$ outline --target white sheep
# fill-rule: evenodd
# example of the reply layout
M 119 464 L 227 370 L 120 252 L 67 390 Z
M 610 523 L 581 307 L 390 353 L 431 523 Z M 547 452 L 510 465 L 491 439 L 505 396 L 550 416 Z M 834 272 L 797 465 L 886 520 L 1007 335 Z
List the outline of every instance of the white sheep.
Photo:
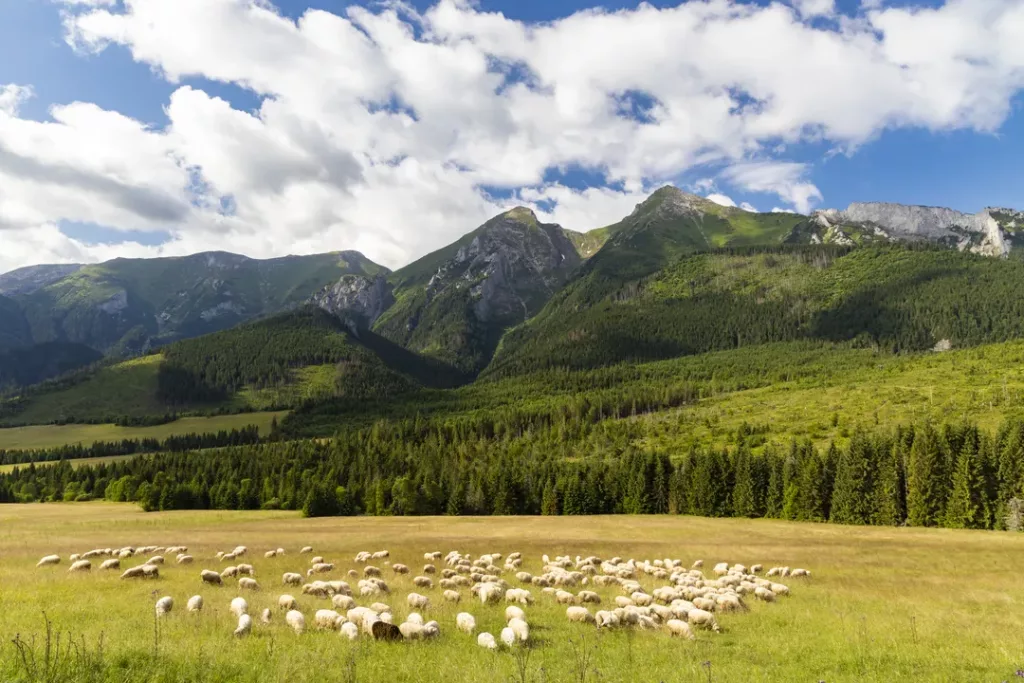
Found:
M 188 600 L 187 605 L 187 612 L 198 612 L 202 611 L 204 603 L 202 596 L 198 595 L 194 595 Z
M 73 562 L 69 568 L 67 572 L 87 572 L 91 570 L 92 566 L 91 562 L 88 560 L 78 560 Z
M 302 584 L 302 578 L 301 574 L 296 573 L 292 572 L 287 572 L 282 575 L 282 585 L 290 585 L 297 586 Z
M 461 595 L 459 592 L 452 590 L 445 590 L 443 593 L 443 599 L 448 602 L 459 603 L 461 600 Z
M 720 628 L 714 615 L 710 612 L 699 609 L 693 609 L 688 612 L 687 617 L 688 621 L 691 626 L 700 626 L 718 632 Z
M 768 602 L 774 602 L 776 597 L 775 593 L 767 588 L 759 586 L 754 591 L 754 596 L 763 601 Z
M 333 606 L 337 609 L 346 611 L 353 608 L 356 604 L 354 599 L 350 596 L 341 594 L 334 594 L 331 599 Z
M 506 627 L 501 630 L 500 637 L 503 644 L 508 647 L 512 647 L 516 643 L 517 637 L 514 631 L 510 627 Z
M 408 621 L 399 625 L 399 630 L 405 640 L 418 640 L 425 637 L 425 630 L 424 625 Z
M 243 597 L 235 597 L 230 604 L 230 610 L 234 615 L 239 617 L 248 613 L 248 603 Z
M 695 640 L 695 635 L 692 629 L 688 623 L 679 619 L 670 619 L 664 624 L 671 636 L 682 637 L 691 640 Z
M 157 565 L 166 563 L 164 557 L 159 555 L 157 555 L 150 558 L 146 563 L 147 564 Z
M 261 614 L 261 622 L 264 624 L 270 624 L 272 620 L 272 612 L 270 608 L 265 608 Z
M 297 610 L 291 609 L 286 613 L 285 620 L 287 625 L 292 628 L 296 634 L 302 634 L 305 629 L 305 619 L 303 614 Z
M 239 579 L 238 586 L 240 590 L 247 590 L 256 591 L 260 590 L 260 586 L 256 580 L 248 577 L 244 577 Z
M 586 603 L 601 604 L 601 598 L 596 592 L 585 590 L 577 592 L 577 597 L 580 603 Z
M 269 550 L 264 553 L 265 560 L 266 559 L 270 559 L 276 557 L 278 551 L 274 550 Z
M 338 628 L 343 621 L 344 617 L 334 610 L 322 609 L 316 611 L 314 618 L 314 623 L 317 628 L 325 630 L 334 630 Z
M 407 597 L 407 603 L 410 608 L 417 609 L 427 609 L 429 606 L 429 598 L 417 593 L 410 593 Z
M 201 571 L 201 579 L 203 583 L 214 585 L 222 585 L 223 581 L 221 575 L 217 572 L 210 570 L 204 570 Z
M 111 558 L 113 559 L 108 559 L 101 563 L 100 568 L 102 570 L 115 570 L 120 568 L 120 559 L 116 558 Z
M 459 630 L 471 635 L 476 627 L 475 618 L 470 614 L 465 612 L 461 612 L 456 615 L 456 625 Z
M 239 575 L 238 566 L 228 566 L 219 574 L 223 578 L 234 578 Z
M 489 633 L 481 633 L 478 635 L 477 642 L 478 646 L 491 650 L 496 650 L 498 646 L 496 641 L 493 635 Z
M 406 620 L 407 622 L 417 624 L 422 626 L 426 622 L 420 614 L 416 612 L 412 612 L 407 616 Z
M 303 546 L 300 551 L 300 554 L 305 554 L 314 552 L 312 546 Z
M 610 628 L 620 626 L 621 621 L 618 615 L 614 612 L 602 610 L 597 612 L 595 616 L 595 623 L 598 628 Z
M 252 627 L 252 618 L 247 614 L 241 614 L 238 619 L 238 625 L 233 634 L 237 637 L 242 637 L 250 634 Z
M 173 608 L 173 598 L 169 596 L 165 596 L 156 601 L 155 610 L 156 616 L 160 617 L 171 612 Z
M 513 632 L 519 642 L 527 642 L 529 638 L 529 627 L 525 619 L 516 617 L 508 621 L 508 626 Z
M 340 634 L 346 637 L 350 640 L 357 640 L 359 633 L 359 627 L 352 622 L 348 621 L 341 625 Z
M 408 566 L 400 563 L 395 563 L 392 567 L 393 572 L 397 575 L 400 574 L 407 574 L 411 571 Z
M 505 608 L 505 618 L 507 622 L 517 618 L 525 620 L 525 613 L 521 608 L 511 605 Z
M 176 558 L 176 563 L 180 565 L 192 564 L 194 562 L 194 558 L 190 555 L 183 554 L 179 554 Z
M 297 608 L 297 601 L 292 595 L 286 594 L 281 594 L 278 599 L 278 608 L 284 610 L 292 610 Z
M 239 575 L 255 576 L 254 566 L 250 564 L 240 564 L 236 567 Z
M 429 589 L 433 587 L 433 582 L 430 578 L 423 576 L 418 576 L 413 578 L 413 584 L 418 587 L 423 588 Z
M 595 624 L 595 618 L 589 611 L 587 608 L 579 606 L 569 606 L 566 611 L 566 615 L 569 621 L 591 624 Z

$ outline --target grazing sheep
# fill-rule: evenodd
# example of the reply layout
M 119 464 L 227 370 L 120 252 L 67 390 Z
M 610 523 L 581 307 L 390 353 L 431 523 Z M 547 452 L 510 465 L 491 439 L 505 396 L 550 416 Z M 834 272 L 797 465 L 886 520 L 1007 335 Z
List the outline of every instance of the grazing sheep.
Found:
M 356 604 L 354 599 L 350 596 L 339 594 L 335 594 L 331 599 L 333 606 L 337 609 L 344 610 L 346 611 L 353 608 Z
M 146 563 L 147 564 L 157 565 L 166 563 L 164 557 L 159 555 L 157 555 L 150 558 Z
M 624 596 L 616 596 L 614 600 L 617 606 L 621 608 L 629 607 L 630 606 L 634 606 L 634 602 L 631 598 Z
M 194 562 L 194 558 L 190 555 L 180 554 L 176 558 L 177 564 L 182 565 L 191 564 Z
M 700 626 L 718 632 L 720 628 L 714 615 L 710 612 L 698 609 L 693 609 L 688 612 L 687 619 L 691 626 Z
M 692 569 L 699 569 L 703 567 L 703 560 L 697 559 L 699 560 L 695 560 L 691 566 Z
M 370 628 L 371 634 L 375 640 L 387 641 L 391 642 L 395 641 L 402 640 L 403 636 L 401 631 L 398 627 L 386 622 L 380 621 L 375 621 Z
M 132 567 L 123 572 L 120 577 L 121 579 L 142 578 L 144 573 L 143 566 L 139 565 L 141 566 Z
M 100 570 L 114 570 L 120 568 L 120 559 L 116 558 L 112 558 L 104 561 L 100 566 Z
M 584 603 L 601 604 L 601 599 L 599 595 L 592 591 L 583 590 L 578 593 L 577 597 L 580 603 Z
M 315 612 L 314 619 L 314 624 L 318 629 L 327 630 L 336 630 L 343 623 L 344 618 L 337 612 L 333 610 L 322 609 Z
M 303 614 L 297 610 L 291 609 L 286 613 L 285 620 L 287 625 L 297 634 L 302 634 L 305 629 L 305 619 Z
M 284 610 L 292 610 L 297 608 L 297 600 L 292 596 L 288 594 L 281 594 L 278 599 L 278 608 Z
M 241 614 L 238 619 L 238 625 L 233 634 L 237 637 L 243 637 L 250 634 L 252 627 L 252 618 L 247 614 Z
M 264 624 L 270 624 L 272 620 L 272 612 L 270 608 L 265 608 L 261 614 L 261 622 Z
M 78 560 L 73 562 L 69 568 L 67 572 L 87 572 L 91 570 L 92 566 L 90 560 Z
M 576 603 L 576 596 L 569 592 L 562 590 L 557 590 L 555 593 L 555 599 L 559 604 L 563 604 L 570 605 Z
M 437 570 L 436 569 L 435 565 L 431 564 L 425 564 L 423 568 L 424 574 L 435 574 Z
M 475 618 L 470 614 L 465 612 L 461 612 L 456 615 L 456 625 L 459 630 L 471 635 L 476 627 Z
M 314 552 L 312 546 L 303 546 L 300 551 L 300 554 L 305 554 Z
M 419 613 L 413 612 L 407 616 L 406 621 L 410 623 L 414 623 L 420 625 L 424 625 L 425 621 Z
M 566 611 L 566 615 L 569 621 L 591 624 L 595 624 L 595 618 L 589 611 L 587 608 L 579 606 L 569 606 Z
M 229 566 L 224 569 L 219 575 L 223 578 L 233 578 L 239 575 L 238 566 Z
M 248 613 L 248 603 L 244 598 L 236 597 L 230 602 L 230 611 L 236 616 L 240 616 Z
M 400 624 L 398 628 L 404 639 L 409 640 L 417 640 L 425 638 L 425 630 L 424 625 L 408 621 L 407 622 Z
M 509 589 L 505 591 L 505 601 L 508 602 L 519 602 L 517 603 L 528 605 L 533 603 L 533 599 L 529 591 L 524 589 Z
M 292 572 L 287 572 L 282 575 L 282 581 L 283 585 L 292 585 L 297 586 L 302 584 L 302 577 L 300 574 Z
M 307 577 L 317 573 L 328 573 L 334 570 L 334 564 L 321 562 L 313 565 L 307 572 Z
M 238 586 L 240 590 L 247 590 L 256 591 L 260 590 L 260 586 L 256 580 L 248 577 L 244 577 L 239 579 Z
M 250 564 L 240 564 L 236 567 L 239 575 L 255 576 L 254 567 Z
M 154 565 L 145 564 L 141 566 L 142 572 L 142 578 L 147 579 L 154 579 L 159 578 L 159 568 Z
M 759 574 L 763 569 L 763 565 L 761 564 L 753 564 L 750 569 L 750 573 L 755 574 Z
M 166 596 L 161 598 L 156 602 L 155 609 L 156 616 L 160 617 L 171 612 L 173 608 L 173 598 L 169 596 Z
M 794 568 L 790 573 L 790 577 L 797 577 L 810 578 L 812 573 L 809 570 L 801 568 Z
M 359 629 L 357 625 L 351 622 L 346 622 L 341 625 L 340 634 L 346 637 L 350 640 L 357 640 L 359 633 Z
M 443 593 L 443 599 L 448 602 L 459 603 L 461 600 L 461 594 L 454 590 L 445 590 Z
M 418 587 L 423 588 L 429 589 L 433 588 L 433 582 L 430 578 L 423 576 L 418 576 L 413 579 L 413 584 Z
M 767 588 L 759 586 L 754 591 L 755 597 L 763 601 L 768 602 L 774 602 L 776 597 L 775 593 Z
M 369 577 L 374 577 L 378 578 L 382 576 L 382 573 L 380 569 L 376 567 L 371 565 L 364 566 L 363 572 L 364 576 Z
M 525 619 L 516 617 L 508 621 L 508 626 L 514 633 L 518 641 L 524 643 L 528 641 L 529 637 L 529 627 Z
M 392 611 L 390 606 L 384 603 L 378 602 L 374 602 L 368 607 L 373 611 L 377 613 L 378 615 L 385 612 L 390 612 Z
M 311 566 L 312 565 L 321 564 L 325 562 L 325 561 L 324 557 L 320 556 L 314 556 L 310 561 Z
M 203 583 L 214 585 L 222 585 L 223 583 L 221 575 L 217 572 L 203 569 L 201 573 L 201 579 Z
M 410 573 L 409 566 L 399 563 L 392 565 L 393 572 L 397 575 L 402 574 L 402 575 Z
M 36 566 L 37 567 L 45 566 L 50 565 L 56 565 L 60 563 L 60 559 L 59 555 L 48 555 L 40 559 Z
M 512 647 L 516 642 L 517 638 L 515 633 L 510 627 L 506 627 L 502 629 L 500 634 L 500 638 L 503 644 L 508 647 Z
M 670 619 L 665 624 L 666 627 L 671 636 L 682 637 L 691 640 L 695 640 L 695 635 L 691 627 L 687 622 L 677 619 Z
M 196 595 L 190 598 L 187 603 L 187 612 L 198 612 L 202 611 L 204 603 L 202 596 Z
M 512 620 L 516 618 L 525 620 L 525 613 L 521 608 L 511 605 L 505 608 L 505 617 L 507 622 Z
M 80 555 L 76 553 L 74 553 L 69 556 L 69 561 L 73 563 L 79 560 L 80 559 Z
M 478 635 L 477 642 L 478 646 L 491 650 L 496 650 L 498 646 L 496 641 L 493 635 L 489 633 L 482 633 Z
M 427 609 L 429 606 L 429 600 L 427 597 L 417 593 L 410 593 L 407 597 L 408 606 L 414 609 Z

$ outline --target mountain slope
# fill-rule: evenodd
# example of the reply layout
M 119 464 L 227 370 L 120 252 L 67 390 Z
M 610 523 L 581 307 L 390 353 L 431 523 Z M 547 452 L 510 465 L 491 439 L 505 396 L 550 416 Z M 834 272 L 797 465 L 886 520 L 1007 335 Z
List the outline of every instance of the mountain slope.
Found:
M 0 295 L 0 350 L 28 345 L 32 342 L 28 325 L 18 304 L 10 298 Z
M 426 256 L 392 274 L 390 278 L 395 301 L 376 321 L 373 328 L 377 333 L 413 351 L 436 358 L 467 374 L 473 374 L 486 365 L 505 330 L 535 314 L 566 281 L 582 260 L 574 245 L 559 226 L 540 223 L 529 209 L 517 208 L 496 217 L 451 245 Z
M 54 264 L 52 265 L 44 265 L 28 266 L 0 274 L 0 295 L 12 296 L 20 294 L 28 294 L 78 271 L 84 266 L 77 264 Z
M 384 270 L 355 251 L 307 256 L 292 256 L 262 261 L 220 252 L 199 254 L 180 258 L 140 259 L 118 259 L 102 264 L 83 267 L 68 275 L 18 297 L 35 342 L 61 341 L 81 343 L 105 353 L 132 354 L 178 339 L 193 337 L 233 326 L 249 319 L 278 312 L 305 302 L 313 293 L 347 273 L 375 274 Z

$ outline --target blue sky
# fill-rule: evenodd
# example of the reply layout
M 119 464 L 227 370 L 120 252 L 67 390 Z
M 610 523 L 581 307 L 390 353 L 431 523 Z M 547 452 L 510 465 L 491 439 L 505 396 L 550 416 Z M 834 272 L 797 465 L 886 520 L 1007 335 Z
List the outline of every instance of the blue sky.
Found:
M 793 38 L 884 35 L 877 47 L 894 62 L 881 65 L 877 53 L 865 49 L 862 67 L 849 69 L 848 87 L 828 96 L 828 84 L 809 73 L 805 96 L 775 70 L 760 69 L 758 52 L 718 73 L 717 56 L 680 58 L 701 80 L 648 95 L 650 69 L 666 68 L 664 53 L 636 57 L 636 73 L 616 73 L 613 84 L 593 86 L 606 75 L 586 65 L 604 59 L 583 22 L 562 21 L 582 11 L 622 11 L 622 32 L 637 31 L 636 47 L 617 59 L 628 64 L 642 50 L 646 11 L 621 0 L 595 5 L 565 0 L 483 0 L 471 6 L 453 1 L 443 17 L 434 1 L 414 0 L 396 18 L 374 3 L 357 17 L 346 2 L 279 0 L 275 11 L 293 22 L 315 8 L 357 25 L 376 53 L 364 68 L 394 79 L 393 92 L 383 94 L 372 84 L 354 95 L 346 78 L 325 77 L 324 86 L 301 89 L 288 81 L 315 78 L 306 64 L 291 76 L 272 62 L 221 68 L 234 56 L 219 46 L 237 41 L 246 56 L 245 34 L 229 20 L 209 28 L 201 54 L 174 53 L 175 36 L 190 29 L 166 19 L 168 39 L 131 21 L 155 0 L 137 0 L 131 9 L 114 0 L 10 0 L 0 3 L 0 85 L 26 86 L 12 115 L 16 143 L 32 121 L 42 142 L 99 139 L 111 131 L 90 133 L 91 118 L 71 132 L 55 127 L 50 108 L 79 101 L 132 120 L 142 148 L 152 143 L 154 156 L 115 155 L 101 163 L 83 155 L 81 173 L 97 174 L 74 202 L 60 195 L 60 183 L 45 178 L 11 203 L 18 209 L 0 222 L 37 242 L 0 262 L 1 268 L 39 259 L 71 260 L 232 248 L 258 255 L 359 247 L 393 266 L 436 247 L 507 204 L 525 203 L 580 231 L 615 220 L 646 192 L 666 182 L 767 210 L 843 207 L 854 201 L 884 201 L 945 206 L 972 213 L 986 206 L 1024 206 L 1018 166 L 1024 152 L 1020 57 L 1011 47 L 969 44 L 971 21 L 1007 24 L 995 11 L 1020 14 L 1021 1 L 985 0 L 992 12 L 976 13 L 965 2 L 867 3 L 857 0 L 792 0 L 792 8 L 758 2 L 747 21 L 721 13 L 713 20 L 738 36 L 757 20 L 769 32 L 782 15 Z M 487 78 L 462 72 L 457 57 L 423 70 L 401 54 L 433 40 L 457 55 L 460 39 L 516 75 L 534 73 L 532 92 L 553 98 L 544 107 L 603 95 L 620 104 L 611 114 L 586 112 L 603 129 L 577 146 L 579 111 L 554 124 L 527 95 L 502 113 L 504 91 L 467 95 L 463 112 L 455 92 L 445 101 L 422 83 L 438 74 L 438 89 L 473 87 Z M 333 115 L 349 123 L 383 107 L 396 131 L 365 131 L 362 146 L 347 140 L 348 130 L 323 123 Z M 766 110 L 788 98 L 791 102 L 759 120 L 715 117 L 713 98 L 735 89 L 736 111 L 751 103 Z M 133 208 L 157 195 L 183 203 L 181 224 L 155 222 Z M 419 221 L 394 207 L 407 182 L 410 192 L 448 193 L 443 202 L 414 197 L 407 202 L 430 218 L 428 228 L 400 224 Z M 963 24 L 964 36 L 931 35 L 936 44 L 959 44 L 961 52 L 932 56 L 915 44 L 915 35 L 948 29 Z M 900 79 L 901 59 L 922 70 L 915 92 L 897 105 L 878 105 L 902 96 L 886 78 Z M 965 82 L 942 93 L 942 70 L 964 64 L 977 69 L 976 84 Z M 850 109 L 864 108 L 863 117 L 820 106 L 812 96 L 845 98 Z M 326 20 L 316 32 L 284 29 L 287 40 L 311 39 L 340 25 Z M 560 63 L 559 40 L 568 63 L 575 52 L 593 50 L 593 60 L 579 58 L 579 75 Z M 516 30 L 549 28 L 523 52 Z M 659 1 L 648 3 L 668 16 L 681 17 L 680 3 Z M 505 16 L 502 32 L 489 33 L 480 17 Z M 74 165 L 41 153 L 33 168 Z M 403 39 L 377 30 L 370 21 L 409 31 Z M 344 98 L 367 105 L 354 115 L 336 103 Z M 877 95 L 857 78 L 880 74 Z M 102 202 L 137 192 L 143 197 L 107 207 Z M 21 164 L 36 150 L 12 143 Z M 325 67 L 364 69 L 343 57 Z M 208 0 L 224 7 L 244 7 L 248 0 Z M 253 137 L 235 141 L 234 130 L 251 125 Z M 698 38 L 679 36 L 681 55 Z M 688 112 L 694 92 L 709 98 Z M 259 111 L 267 98 L 282 114 Z M 931 23 L 931 11 L 957 20 Z M 181 0 L 183 23 L 194 0 Z M 626 130 L 621 119 L 649 125 Z M 383 178 L 385 166 L 396 168 L 397 178 Z M 414 121 L 402 123 L 399 111 L 411 112 Z M 89 203 L 97 187 L 104 198 Z

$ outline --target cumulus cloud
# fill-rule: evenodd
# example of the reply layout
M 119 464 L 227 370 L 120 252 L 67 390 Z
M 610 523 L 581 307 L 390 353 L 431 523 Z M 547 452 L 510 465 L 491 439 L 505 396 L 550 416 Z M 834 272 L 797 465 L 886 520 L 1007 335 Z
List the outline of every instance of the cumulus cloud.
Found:
M 546 218 L 580 231 L 616 221 L 653 187 L 700 171 L 700 194 L 771 193 L 803 212 L 823 201 L 806 165 L 777 158 L 792 143 L 813 141 L 852 151 L 893 126 L 994 131 L 1005 121 L 1013 97 L 1024 85 L 1024 5 L 1018 0 L 950 0 L 935 8 L 887 8 L 865 2 L 856 15 L 838 15 L 831 0 L 792 0 L 791 5 L 709 0 L 660 9 L 647 5 L 615 12 L 593 9 L 540 25 L 520 22 L 462 0 L 440 0 L 419 14 L 400 3 L 348 7 L 337 14 L 312 8 L 296 20 L 283 16 L 268 0 L 80 0 L 64 3 L 65 39 L 82 53 L 122 49 L 173 84 L 196 76 L 248 89 L 262 102 L 255 111 L 244 111 L 193 86 L 181 85 L 165 104 L 167 123 L 156 129 L 85 102 L 58 104 L 42 122 L 18 118 L 18 106 L 30 92 L 18 86 L 0 86 L 0 229 L 41 235 L 18 261 L 104 258 L 109 253 L 179 253 L 218 247 L 259 256 L 353 248 L 395 267 L 450 241 L 512 203 L 526 203 Z M 61 220 L 91 222 L 122 231 L 147 230 L 171 233 L 171 242 L 156 248 L 130 244 L 103 248 L 60 237 Z M 604 178 L 606 186 L 581 190 L 547 181 L 551 168 L 587 168 Z
M 737 205 L 733 199 L 726 195 L 719 193 L 710 193 L 706 198 L 713 202 L 722 206 L 735 208 Z

